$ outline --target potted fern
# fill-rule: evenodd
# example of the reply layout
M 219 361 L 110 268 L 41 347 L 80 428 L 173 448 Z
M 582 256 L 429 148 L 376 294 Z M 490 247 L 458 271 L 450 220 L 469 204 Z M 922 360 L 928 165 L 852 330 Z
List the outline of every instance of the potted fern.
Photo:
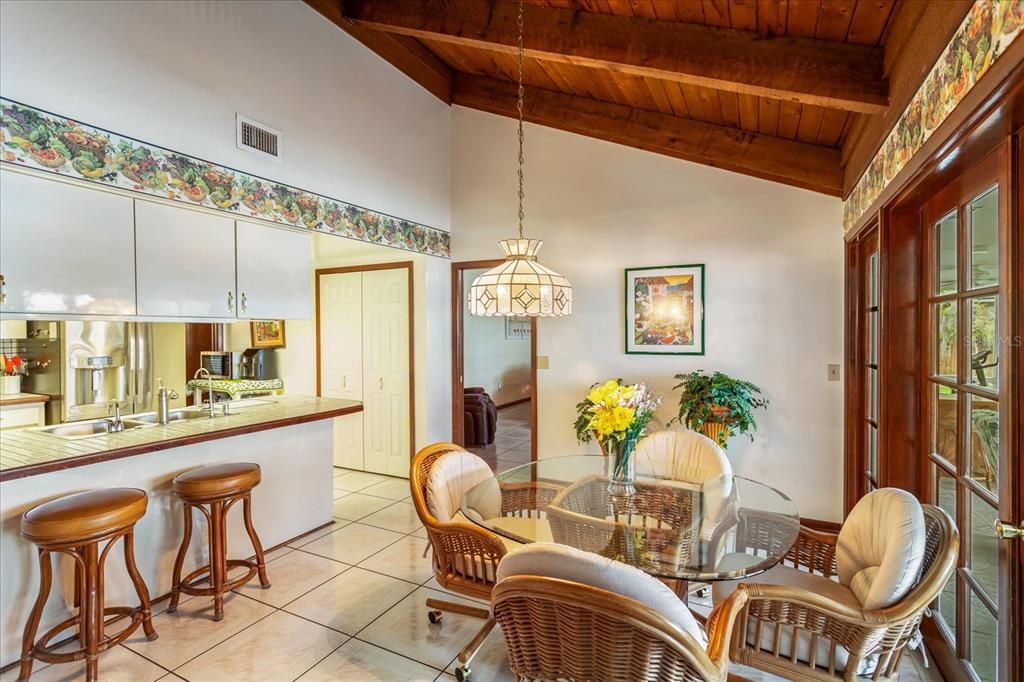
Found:
M 759 387 L 748 381 L 737 379 L 717 371 L 708 376 L 702 369 L 694 372 L 674 375 L 679 382 L 673 389 L 681 391 L 677 418 L 672 421 L 679 421 L 689 428 L 703 433 L 714 440 L 724 449 L 734 433 L 747 434 L 753 442 L 752 432 L 757 428 L 753 410 L 766 407 L 770 402 L 763 395 Z

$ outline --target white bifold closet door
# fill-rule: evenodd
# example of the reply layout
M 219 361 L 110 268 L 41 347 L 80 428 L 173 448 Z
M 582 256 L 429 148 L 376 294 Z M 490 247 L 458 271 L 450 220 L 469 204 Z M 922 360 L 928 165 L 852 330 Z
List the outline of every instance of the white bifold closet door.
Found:
M 368 471 L 396 476 L 408 476 L 410 460 L 410 375 L 408 269 L 364 271 L 362 284 L 363 302 L 363 330 L 364 468 Z
M 408 476 L 410 457 L 410 374 L 408 269 L 393 269 L 320 275 L 320 392 L 322 396 L 363 401 L 364 412 L 334 419 L 334 465 L 402 477 Z

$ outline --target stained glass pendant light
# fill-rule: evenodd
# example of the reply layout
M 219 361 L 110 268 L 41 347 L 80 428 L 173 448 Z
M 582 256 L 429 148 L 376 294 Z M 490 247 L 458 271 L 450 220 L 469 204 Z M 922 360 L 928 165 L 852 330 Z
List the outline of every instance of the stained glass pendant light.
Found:
M 471 284 L 468 301 L 470 314 L 478 316 L 519 316 L 542 317 L 566 316 L 572 313 L 572 288 L 567 278 L 537 263 L 537 254 L 543 244 L 542 240 L 526 239 L 523 230 L 524 212 L 523 208 L 524 192 L 524 136 L 523 129 L 524 107 L 523 66 L 524 57 L 523 38 L 523 4 L 520 0 L 518 11 L 518 141 L 519 145 L 518 164 L 518 238 L 503 240 L 499 244 L 505 255 L 505 261 L 477 277 Z

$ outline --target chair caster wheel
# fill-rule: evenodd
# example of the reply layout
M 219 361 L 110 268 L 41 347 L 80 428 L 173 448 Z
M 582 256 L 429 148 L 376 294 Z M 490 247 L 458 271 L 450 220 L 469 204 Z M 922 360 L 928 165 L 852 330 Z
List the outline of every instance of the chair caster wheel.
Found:
M 429 622 L 433 624 L 437 624 L 441 623 L 442 619 L 442 611 L 438 610 L 432 610 L 428 612 L 428 618 Z
M 455 676 L 458 682 L 468 682 L 470 679 L 471 670 L 467 667 L 460 666 L 455 669 Z

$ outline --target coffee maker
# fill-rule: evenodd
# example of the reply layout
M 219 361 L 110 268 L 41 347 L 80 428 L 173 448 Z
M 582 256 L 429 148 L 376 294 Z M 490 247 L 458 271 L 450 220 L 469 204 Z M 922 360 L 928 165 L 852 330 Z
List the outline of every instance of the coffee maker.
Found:
M 241 353 L 239 361 L 239 378 L 244 379 L 256 380 L 273 379 L 278 378 L 278 373 L 275 350 L 271 349 L 249 348 Z

